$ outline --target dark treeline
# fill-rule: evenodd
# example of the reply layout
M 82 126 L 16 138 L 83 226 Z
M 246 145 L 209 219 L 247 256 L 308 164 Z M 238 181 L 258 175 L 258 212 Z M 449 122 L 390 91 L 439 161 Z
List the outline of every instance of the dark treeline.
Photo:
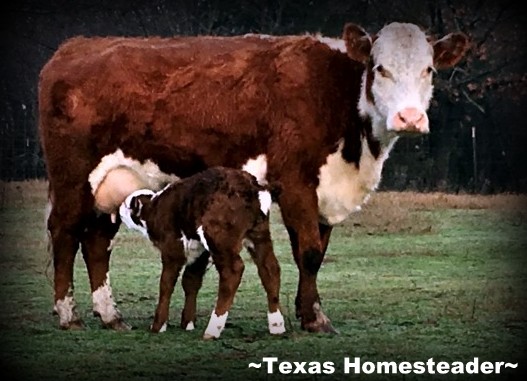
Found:
M 519 2 L 485 0 L 465 1 L 444 0 L 398 1 L 391 5 L 381 0 L 220 0 L 210 1 L 198 0 L 106 1 L 100 0 L 20 1 L 2 5 L 0 101 L 0 180 L 18 180 L 46 177 L 37 134 L 38 114 L 37 92 L 39 71 L 62 41 L 76 35 L 94 36 L 119 35 L 127 36 L 216 35 L 229 35 L 249 33 L 296 34 L 320 32 L 328 36 L 339 36 L 346 21 L 353 21 L 373 33 L 390 21 L 406 21 L 418 24 L 437 37 L 459 29 L 471 37 L 472 45 L 468 57 L 455 69 L 439 73 L 435 81 L 435 97 L 429 111 L 432 133 L 425 137 L 400 140 L 385 168 L 382 185 L 384 189 L 490 193 L 507 191 L 525 192 L 527 188 L 525 143 L 527 139 L 527 131 L 522 120 L 526 96 L 525 54 L 527 17 Z

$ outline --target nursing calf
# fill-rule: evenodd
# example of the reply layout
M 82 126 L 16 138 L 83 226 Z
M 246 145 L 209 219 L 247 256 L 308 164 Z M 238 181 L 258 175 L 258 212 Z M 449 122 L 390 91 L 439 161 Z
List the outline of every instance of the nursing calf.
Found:
M 268 190 L 258 184 L 253 176 L 243 171 L 218 167 L 214 167 L 168 186 L 158 193 L 145 189 L 138 190 L 129 195 L 118 209 L 122 220 L 128 227 L 144 232 L 161 252 L 162 264 L 159 301 L 151 328 L 152 332 L 163 332 L 167 325 L 170 299 L 180 271 L 185 264 L 182 282 L 185 295 L 185 303 L 181 318 L 181 327 L 187 330 L 194 329 L 196 318 L 196 300 L 210 255 L 219 274 L 219 287 L 216 305 L 204 334 L 205 339 L 218 338 L 225 325 L 227 317 L 244 270 L 244 264 L 239 254 L 243 245 L 247 248 L 257 266 L 259 275 L 267 294 L 269 330 L 272 335 L 285 332 L 284 322 L 279 307 L 280 268 L 274 254 L 269 229 L 269 211 L 271 204 L 271 196 Z

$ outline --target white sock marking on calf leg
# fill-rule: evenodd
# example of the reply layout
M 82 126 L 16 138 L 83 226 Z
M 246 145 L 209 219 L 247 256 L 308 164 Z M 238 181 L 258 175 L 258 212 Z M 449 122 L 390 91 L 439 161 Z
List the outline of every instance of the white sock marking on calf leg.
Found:
M 272 203 L 272 199 L 270 193 L 267 191 L 259 191 L 258 194 L 259 199 L 260 203 L 260 208 L 265 215 L 267 215 L 268 214 Z
M 269 330 L 270 334 L 276 335 L 283 334 L 285 331 L 285 325 L 283 316 L 280 311 L 281 310 L 276 310 L 278 311 L 272 313 L 268 311 L 268 322 Z
M 200 240 L 202 244 L 207 251 L 210 251 L 209 248 L 208 244 L 205 238 L 204 233 L 203 226 L 199 226 L 197 229 L 197 233 L 200 238 Z
M 103 323 L 109 323 L 119 318 L 120 318 L 120 313 L 116 307 L 115 303 L 113 299 L 110 283 L 109 273 L 107 273 L 106 278 L 102 285 L 98 288 L 92 293 L 93 310 L 99 314 L 101 319 Z
M 216 315 L 215 311 L 213 311 L 207 327 L 204 334 L 203 338 L 208 339 L 219 338 L 223 329 L 224 329 L 228 315 L 228 311 L 223 314 L 224 315 L 218 316 Z

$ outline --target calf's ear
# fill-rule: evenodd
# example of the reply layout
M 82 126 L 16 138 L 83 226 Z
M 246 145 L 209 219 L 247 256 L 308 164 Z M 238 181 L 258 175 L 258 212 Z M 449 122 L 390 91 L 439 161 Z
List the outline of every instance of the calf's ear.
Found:
M 372 39 L 368 33 L 361 27 L 355 24 L 351 23 L 347 23 L 344 27 L 343 36 L 345 43 L 348 55 L 351 59 L 366 65 L 369 60 L 372 46 Z
M 130 211 L 130 214 L 133 216 L 139 216 L 141 211 L 142 205 L 141 201 L 139 198 L 139 196 L 135 196 L 131 198 L 129 207 Z
M 452 67 L 458 63 L 464 56 L 470 45 L 468 37 L 464 34 L 460 32 L 449 34 L 439 40 L 435 41 L 432 45 L 434 50 L 434 66 L 438 69 L 444 69 Z

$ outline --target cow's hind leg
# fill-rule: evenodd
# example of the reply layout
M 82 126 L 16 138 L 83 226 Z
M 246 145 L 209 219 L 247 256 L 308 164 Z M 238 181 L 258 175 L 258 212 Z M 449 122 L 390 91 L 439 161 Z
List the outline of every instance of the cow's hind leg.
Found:
M 248 232 L 244 244 L 251 256 L 257 267 L 259 276 L 267 295 L 268 305 L 268 320 L 269 332 L 272 334 L 281 334 L 285 332 L 284 318 L 280 310 L 279 298 L 280 284 L 280 267 L 275 255 L 273 249 L 269 228 L 269 221 L 265 220 L 258 224 L 255 228 Z
M 69 208 L 56 203 L 51 208 L 49 217 L 47 222 L 53 257 L 54 275 L 54 311 L 59 317 L 59 324 L 62 329 L 76 329 L 83 328 L 84 325 L 78 313 L 73 293 L 74 286 L 73 281 L 73 273 L 75 256 L 79 246 L 79 236 L 80 226 L 75 213 L 67 213 Z
M 102 214 L 98 216 L 93 212 L 88 220 L 86 229 L 83 233 L 81 241 L 81 246 L 83 255 L 88 271 L 92 295 L 93 309 L 94 314 L 100 317 L 103 326 L 116 330 L 129 330 L 131 327 L 125 323 L 120 312 L 117 308 L 112 293 L 109 274 L 109 263 L 112 247 L 112 241 L 119 227 L 119 223 L 113 223 L 108 214 Z
M 196 316 L 196 302 L 198 293 L 202 285 L 204 275 L 206 271 L 209 260 L 210 254 L 207 250 L 199 256 L 192 264 L 186 266 L 182 278 L 182 285 L 185 295 L 185 303 L 181 318 L 181 327 L 186 330 L 192 330 L 195 328 Z

